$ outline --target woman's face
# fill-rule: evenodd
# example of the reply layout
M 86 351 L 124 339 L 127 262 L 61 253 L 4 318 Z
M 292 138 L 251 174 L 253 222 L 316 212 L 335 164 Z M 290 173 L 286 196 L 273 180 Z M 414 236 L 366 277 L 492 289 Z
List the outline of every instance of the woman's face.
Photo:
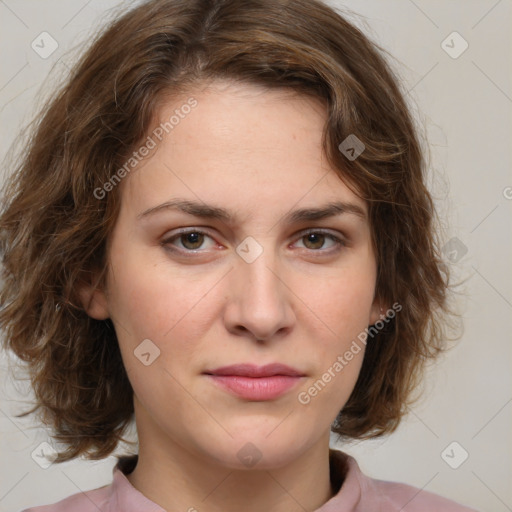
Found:
M 344 355 L 363 330 L 378 319 L 379 307 L 374 298 L 376 271 L 365 202 L 352 193 L 326 161 L 321 150 L 321 136 L 326 114 L 321 104 L 305 97 L 243 85 L 216 82 L 211 88 L 199 90 L 188 96 L 167 103 L 160 109 L 157 124 L 176 116 L 168 133 L 149 134 L 157 144 L 122 182 L 122 205 L 109 250 L 110 266 L 106 291 L 96 292 L 89 313 L 98 318 L 110 316 L 115 326 L 123 359 L 133 389 L 140 444 L 158 444 L 159 449 L 174 447 L 229 467 L 243 468 L 259 458 L 258 468 L 276 467 L 290 461 L 318 443 L 327 443 L 331 423 L 345 404 L 358 378 L 364 352 L 353 350 L 350 361 Z M 274 368 L 266 378 L 244 375 L 236 368 L 223 377 L 209 375 L 218 368 L 245 363 L 259 367 L 277 362 L 297 370 L 298 376 L 283 376 L 284 369 Z M 340 202 L 327 216 L 312 214 Z

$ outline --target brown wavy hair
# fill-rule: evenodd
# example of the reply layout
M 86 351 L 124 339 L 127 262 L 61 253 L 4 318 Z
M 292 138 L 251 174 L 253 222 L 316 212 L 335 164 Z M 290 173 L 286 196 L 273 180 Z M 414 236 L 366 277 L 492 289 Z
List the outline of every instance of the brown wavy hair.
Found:
M 99 273 L 101 286 L 107 266 L 107 244 L 120 208 L 119 186 L 99 200 L 93 192 L 107 183 L 149 132 L 159 105 L 167 96 L 213 79 L 226 79 L 273 88 L 285 88 L 320 99 L 328 108 L 322 143 L 327 158 L 343 180 L 367 202 L 378 271 L 376 293 L 383 304 L 399 303 L 403 308 L 377 335 L 369 338 L 361 372 L 350 398 L 331 428 L 345 439 L 375 437 L 395 431 L 420 380 L 424 364 L 444 349 L 449 285 L 448 273 L 439 252 L 436 211 L 425 184 L 426 160 L 417 129 L 398 77 L 387 60 L 387 53 L 341 15 L 317 0 L 152 0 L 132 9 L 110 23 L 88 48 L 38 118 L 18 165 L 5 187 L 0 223 L 0 246 L 3 262 L 0 326 L 4 332 L 3 344 L 25 363 L 35 396 L 35 406 L 20 417 L 39 410 L 43 422 L 52 427 L 52 436 L 66 446 L 56 459 L 58 463 L 82 455 L 94 460 L 108 456 L 118 445 L 133 419 L 133 391 L 123 365 L 112 320 L 97 321 L 86 315 L 78 293 L 79 286 Z M 365 144 L 363 154 L 351 161 L 337 147 L 352 133 Z

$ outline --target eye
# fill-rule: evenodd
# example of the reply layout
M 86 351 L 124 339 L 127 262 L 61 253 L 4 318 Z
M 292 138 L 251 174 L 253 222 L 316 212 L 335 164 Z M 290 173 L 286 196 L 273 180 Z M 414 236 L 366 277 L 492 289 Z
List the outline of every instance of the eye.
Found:
M 323 230 L 312 230 L 303 234 L 299 240 L 304 241 L 305 248 L 317 252 L 321 249 L 327 252 L 331 252 L 333 250 L 339 250 L 341 247 L 346 245 L 344 241 L 338 237 L 331 233 Z M 323 247 L 326 241 L 332 241 L 331 245 L 327 249 Z
M 207 233 L 197 229 L 191 230 L 183 230 L 178 233 L 163 240 L 162 245 L 166 246 L 170 249 L 174 248 L 168 246 L 173 246 L 182 251 L 189 252 L 201 249 L 206 238 L 213 240 Z M 180 246 L 175 244 L 176 241 L 182 245 Z M 211 243 L 210 248 L 215 245 L 215 243 Z
M 161 242 L 163 246 L 170 250 L 192 253 L 213 248 L 216 244 L 212 237 L 202 230 L 196 229 L 183 229 L 178 232 L 166 238 Z M 299 240 L 303 242 L 303 247 L 299 247 L 315 252 L 328 253 L 336 251 L 347 245 L 344 241 L 330 232 L 317 229 L 303 233 Z M 210 245 L 205 247 L 204 244 L 207 239 L 211 240 Z M 325 247 L 326 242 L 330 242 L 329 247 Z

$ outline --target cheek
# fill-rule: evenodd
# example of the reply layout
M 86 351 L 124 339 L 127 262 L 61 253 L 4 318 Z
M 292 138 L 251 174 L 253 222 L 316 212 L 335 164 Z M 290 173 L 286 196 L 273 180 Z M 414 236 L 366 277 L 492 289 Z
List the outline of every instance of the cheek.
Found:
M 197 358 L 195 354 L 200 350 L 202 341 L 207 333 L 211 319 L 217 316 L 217 308 L 221 302 L 220 288 L 215 285 L 219 280 L 217 273 L 205 272 L 199 276 L 170 265 L 164 259 L 166 255 L 157 255 L 158 260 L 149 261 L 145 259 L 148 252 L 132 250 L 127 246 L 120 249 L 113 244 L 111 260 L 112 266 L 111 278 L 109 282 L 109 303 L 124 364 L 130 374 L 134 388 L 152 383 L 159 379 L 172 387 L 174 380 L 167 374 L 155 373 L 156 369 L 166 368 L 173 376 L 180 377 L 187 368 L 194 373 Z M 135 356 L 139 353 L 147 353 L 149 349 L 151 361 L 154 354 L 159 356 L 147 369 Z M 144 351 L 141 347 L 148 347 Z
M 173 330 L 175 326 L 185 321 L 200 297 L 204 296 L 213 285 L 213 277 L 206 275 L 199 279 L 190 276 L 185 272 L 169 265 L 165 260 L 165 253 L 159 254 L 153 249 L 146 251 L 131 249 L 121 250 L 113 244 L 111 260 L 112 266 L 111 278 L 109 282 L 109 300 L 113 317 L 117 318 L 118 322 L 125 325 L 131 337 L 137 338 L 154 336 L 160 338 Z M 148 260 L 148 253 L 153 259 Z
M 367 327 L 369 323 L 374 291 L 374 273 L 371 265 L 360 269 L 355 269 L 340 273 L 322 281 L 321 286 L 311 287 L 311 283 L 303 283 L 307 286 L 301 287 L 300 296 L 305 297 L 304 301 L 311 313 L 317 320 L 318 325 L 322 331 L 329 333 L 332 340 L 337 339 L 341 341 L 354 337 Z
M 306 303 L 308 308 L 310 335 L 315 341 L 314 359 L 317 372 L 309 384 L 315 387 L 307 391 L 309 396 L 314 397 L 318 404 L 330 408 L 334 406 L 334 410 L 345 403 L 359 375 L 366 347 L 362 335 L 368 327 L 374 291 L 374 271 L 371 265 L 365 265 L 352 272 L 342 273 L 330 279 L 312 293 L 308 292 Z

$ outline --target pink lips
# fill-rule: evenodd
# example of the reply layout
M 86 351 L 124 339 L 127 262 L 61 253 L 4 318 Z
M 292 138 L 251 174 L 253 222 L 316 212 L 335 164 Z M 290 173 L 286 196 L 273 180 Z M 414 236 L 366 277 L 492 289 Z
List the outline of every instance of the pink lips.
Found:
M 205 371 L 204 373 L 218 385 L 244 399 L 258 401 L 272 400 L 280 396 L 293 387 L 304 377 L 303 373 L 288 366 L 278 363 L 274 363 L 259 367 L 249 364 L 238 364 Z

